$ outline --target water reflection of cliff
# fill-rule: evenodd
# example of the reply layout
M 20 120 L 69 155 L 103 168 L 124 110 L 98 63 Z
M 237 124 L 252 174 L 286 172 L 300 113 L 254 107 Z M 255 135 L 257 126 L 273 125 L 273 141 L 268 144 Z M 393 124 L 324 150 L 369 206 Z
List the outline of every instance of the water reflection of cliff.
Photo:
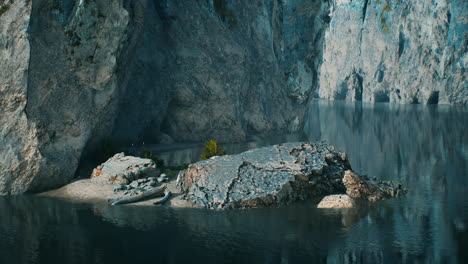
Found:
M 35 263 L 40 261 L 43 263 L 53 263 L 57 260 L 63 263 L 83 263 L 90 259 L 79 250 L 85 248 L 93 242 L 88 240 L 86 227 L 79 221 L 79 208 L 61 201 L 44 198 L 28 196 L 20 196 L 16 197 L 0 197 L 0 263 Z
M 314 208 L 313 203 L 303 203 L 284 208 L 268 209 L 257 209 L 222 211 L 215 211 L 200 209 L 146 208 L 136 207 L 100 207 L 96 212 L 105 220 L 120 226 L 131 226 L 136 229 L 150 232 L 166 221 L 171 223 L 175 228 L 173 236 L 177 237 L 178 243 L 175 247 L 190 247 L 190 251 L 200 251 L 215 255 L 222 253 L 226 259 L 239 262 L 277 262 L 281 260 L 292 262 L 316 260 L 320 262 L 326 260 L 328 249 L 340 241 L 352 227 L 368 212 L 368 208 L 362 208 L 338 211 L 334 210 L 325 211 Z
M 462 234 L 466 237 L 468 218 L 468 137 L 467 129 L 468 119 L 468 109 L 438 106 L 393 105 L 385 104 L 370 105 L 318 102 L 310 106 L 305 132 L 311 140 L 325 140 L 348 153 L 353 168 L 359 172 L 389 180 L 398 181 L 409 187 L 410 193 L 402 199 L 386 202 L 391 208 L 382 217 L 388 218 L 386 226 L 391 230 L 392 237 L 371 237 L 379 233 L 375 224 L 363 221 L 354 229 L 357 233 L 361 229 L 368 230 L 369 236 L 363 239 L 351 233 L 347 238 L 349 247 L 355 248 L 357 240 L 365 241 L 370 244 L 384 247 L 388 241 L 399 250 L 403 260 L 410 255 L 421 256 L 422 260 L 440 262 L 450 256 L 453 261 L 458 254 L 463 255 L 463 246 L 458 238 Z M 380 208 L 382 214 L 386 209 Z
M 370 175 L 401 182 L 409 188 L 408 195 L 366 207 L 346 211 L 321 210 L 313 207 L 317 201 L 274 209 L 234 210 L 225 212 L 164 207 L 141 207 L 73 204 L 63 201 L 35 196 L 15 197 L 0 197 L 0 263 L 27 263 L 31 262 L 54 263 L 163 263 L 203 261 L 207 263 L 217 263 L 225 261 L 272 263 L 285 262 L 322 262 L 413 263 L 464 262 L 468 257 L 466 250 L 468 243 L 468 142 L 465 128 L 468 123 L 467 112 L 453 108 L 414 106 L 380 105 L 374 106 L 334 103 L 312 103 L 305 131 L 310 140 L 325 140 L 348 153 L 354 170 Z M 179 157 L 192 157 L 184 154 Z

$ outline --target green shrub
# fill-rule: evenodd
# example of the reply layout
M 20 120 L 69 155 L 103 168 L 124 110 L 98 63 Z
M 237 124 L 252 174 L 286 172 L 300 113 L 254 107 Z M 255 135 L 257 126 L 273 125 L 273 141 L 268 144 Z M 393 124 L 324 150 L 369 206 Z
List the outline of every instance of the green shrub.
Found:
M 166 174 L 167 177 L 171 180 L 173 180 L 177 178 L 179 172 L 188 168 L 188 164 L 181 164 L 183 165 L 168 166 L 164 167 L 162 171 L 162 173 Z
M 178 174 L 179 171 L 175 171 L 170 169 L 164 169 L 163 172 L 169 179 L 169 180 L 173 180 L 177 178 Z
M 168 166 L 164 167 L 170 170 L 178 171 L 187 169 L 189 165 L 190 164 L 181 164 L 183 165 Z
M 209 140 L 205 143 L 204 148 L 204 149 L 201 155 L 199 156 L 204 160 L 206 160 L 214 156 L 221 156 L 226 154 L 226 151 L 219 146 L 216 140 Z
M 139 156 L 139 157 L 153 160 L 156 164 L 157 168 L 163 168 L 164 166 L 164 160 L 160 159 L 149 150 L 145 148 L 144 148 L 140 151 Z

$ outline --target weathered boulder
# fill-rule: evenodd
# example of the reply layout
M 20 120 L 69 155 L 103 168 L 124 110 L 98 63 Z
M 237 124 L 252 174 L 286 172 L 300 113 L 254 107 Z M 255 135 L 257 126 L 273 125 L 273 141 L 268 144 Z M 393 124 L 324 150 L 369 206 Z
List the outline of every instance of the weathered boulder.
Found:
M 343 194 L 339 194 L 337 195 L 330 195 L 323 198 L 318 205 L 317 208 L 352 208 L 356 207 L 356 203 L 353 198 L 347 195 Z
M 380 189 L 375 185 L 364 179 L 360 176 L 352 171 L 346 171 L 342 180 L 346 188 L 346 192 L 350 197 L 358 199 L 362 199 L 372 201 L 376 201 L 385 199 L 389 196 L 387 193 Z
M 140 157 L 127 156 L 123 153 L 118 153 L 93 170 L 91 177 L 91 181 L 103 184 L 127 184 L 131 182 L 136 185 L 134 188 L 138 187 L 137 179 L 151 177 L 158 177 L 160 173 L 156 166 L 155 162 L 150 159 L 138 158 Z
M 341 182 L 341 174 L 350 167 L 347 160 L 342 160 L 340 153 L 336 152 L 334 148 L 325 144 L 287 143 L 247 151 L 237 155 L 230 155 L 218 157 L 190 165 L 187 170 L 180 173 L 178 179 L 178 186 L 182 192 L 186 194 L 186 199 L 197 205 L 213 209 L 244 207 L 265 207 L 276 206 L 280 204 L 287 204 L 300 199 L 305 199 L 311 196 L 345 191 L 344 187 Z
M 185 194 L 185 199 L 199 206 L 214 209 L 261 207 L 273 207 L 286 204 L 316 196 L 348 193 L 350 198 L 372 201 L 381 200 L 392 196 L 391 192 L 397 188 L 392 184 L 380 184 L 352 171 L 346 154 L 338 151 L 334 147 L 324 143 L 307 143 L 287 143 L 250 150 L 239 154 L 217 157 L 190 165 L 188 169 L 179 173 L 177 185 L 181 192 Z M 399 185 L 400 194 L 405 193 Z

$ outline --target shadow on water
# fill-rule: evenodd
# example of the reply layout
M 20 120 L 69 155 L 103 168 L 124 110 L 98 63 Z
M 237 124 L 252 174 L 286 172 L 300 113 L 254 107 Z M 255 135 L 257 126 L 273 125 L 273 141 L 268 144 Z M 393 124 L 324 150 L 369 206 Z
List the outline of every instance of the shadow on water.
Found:
M 295 263 L 299 262 L 360 263 L 437 263 L 441 262 L 462 263 L 467 260 L 468 236 L 468 173 L 467 113 L 464 109 L 420 106 L 368 105 L 318 102 L 311 105 L 305 130 L 308 140 L 325 140 L 348 153 L 353 167 L 356 171 L 388 180 L 398 181 L 409 187 L 409 194 L 403 197 L 349 210 L 325 210 L 315 208 L 318 199 L 282 208 L 221 211 L 211 211 L 196 209 L 178 209 L 167 207 L 145 207 L 94 205 L 80 204 L 36 196 L 0 197 L 0 263 L 166 263 L 202 261 L 206 263 L 234 262 L 257 263 Z M 190 148 L 166 152 L 166 158 L 178 161 L 194 157 L 199 150 Z M 264 144 L 258 142 L 232 146 L 231 153 Z M 290 137 L 286 141 L 299 139 Z

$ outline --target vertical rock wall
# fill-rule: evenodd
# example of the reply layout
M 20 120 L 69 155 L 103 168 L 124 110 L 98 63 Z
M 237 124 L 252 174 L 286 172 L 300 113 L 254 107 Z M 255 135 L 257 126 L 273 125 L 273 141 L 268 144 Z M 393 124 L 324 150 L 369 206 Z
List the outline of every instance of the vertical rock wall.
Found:
M 30 49 L 27 32 L 32 5 L 31 1 L 8 1 L 0 6 L 0 118 L 0 194 L 23 192 L 32 180 L 31 174 L 36 174 L 40 166 L 40 161 L 43 157 L 38 148 L 37 129 L 35 123 L 30 121 L 25 110 L 27 104 Z
M 0 75 L 1 108 L 0 179 L 0 194 L 10 194 L 42 190 L 61 185 L 71 181 L 87 143 L 92 138 L 108 134 L 112 127 L 118 99 L 118 78 L 116 73 L 119 56 L 127 38 L 128 13 L 123 6 L 123 1 L 72 1 L 46 0 L 24 1 L 8 0 L 3 3 L 0 18 L 1 39 L 0 52 L 1 68 Z
M 264 0 L 248 1 L 238 0 L 234 1 L 220 0 L 198 1 L 167 0 L 161 1 L 146 1 L 146 7 L 138 16 L 142 18 L 137 26 L 140 33 L 126 69 L 130 74 L 124 87 L 125 93 L 121 100 L 113 138 L 121 142 L 139 144 L 143 141 L 159 141 L 169 136 L 178 141 L 198 141 L 213 138 L 223 141 L 243 141 L 247 136 L 285 130 L 296 131 L 300 128 L 299 124 L 302 119 L 303 105 L 316 87 L 317 69 L 321 56 L 321 45 L 326 25 L 327 4 L 317 0 L 311 1 L 302 0 L 289 2 Z
M 64 184 L 72 178 L 86 144 L 91 138 L 109 134 L 104 130 L 111 130 L 114 115 L 119 97 L 117 71 L 119 56 L 127 38 L 126 32 L 129 21 L 128 13 L 123 6 L 123 1 L 78 1 L 34 0 L 32 8 L 28 36 L 31 47 L 31 55 L 29 63 L 28 91 L 26 112 L 29 119 L 35 123 L 38 129 L 38 147 L 43 157 L 41 169 L 34 174 L 34 178 L 27 190 L 45 190 L 52 185 Z
M 466 104 L 468 100 L 467 68 L 468 64 L 468 2 L 461 0 L 412 1 L 390 0 L 336 0 L 331 10 L 331 24 L 326 33 L 324 45 L 323 62 L 320 68 L 320 83 L 319 97 L 327 99 L 375 102 L 442 104 Z

